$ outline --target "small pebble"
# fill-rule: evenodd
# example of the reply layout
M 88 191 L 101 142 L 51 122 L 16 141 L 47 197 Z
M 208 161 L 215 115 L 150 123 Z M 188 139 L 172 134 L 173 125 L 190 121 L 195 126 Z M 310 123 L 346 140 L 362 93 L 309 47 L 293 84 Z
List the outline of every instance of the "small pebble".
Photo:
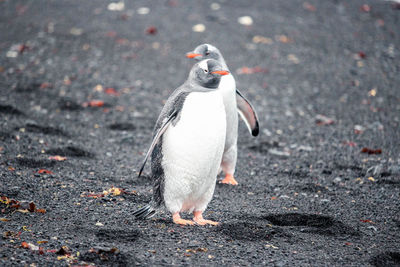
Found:
M 241 25 L 249 26 L 253 24 L 253 19 L 249 16 L 243 16 L 238 18 L 238 23 L 243 24 Z
M 82 29 L 73 27 L 73 28 L 70 29 L 70 34 L 77 36 L 81 35 L 83 32 L 83 30 Z
M 114 11 L 120 11 L 124 10 L 125 7 L 124 2 L 120 1 L 122 2 L 113 2 L 109 4 L 107 8 L 109 9 L 107 10 Z
M 337 178 L 334 178 L 333 182 L 335 183 L 339 183 L 343 180 L 339 177 L 335 177 Z
M 220 4 L 216 3 L 212 3 L 210 7 L 212 10 L 219 10 L 220 8 Z
M 146 7 L 142 7 L 138 9 L 137 12 L 137 13 L 141 15 L 145 15 L 149 14 L 150 10 L 150 9 Z
M 204 24 L 197 24 L 193 26 L 192 29 L 194 32 L 204 32 L 206 28 Z

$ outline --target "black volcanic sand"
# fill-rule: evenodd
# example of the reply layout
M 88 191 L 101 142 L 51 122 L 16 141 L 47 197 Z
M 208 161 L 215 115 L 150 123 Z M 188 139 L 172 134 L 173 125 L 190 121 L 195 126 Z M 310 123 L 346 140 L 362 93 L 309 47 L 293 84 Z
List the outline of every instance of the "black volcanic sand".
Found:
M 124 6 L 106 1 L 33 1 L 8 0 L 0 2 L 0 191 L 2 198 L 0 219 L 0 266 L 97 265 L 111 266 L 140 265 L 182 265 L 357 266 L 400 266 L 400 261 L 400 87 L 400 5 L 385 1 L 295 1 L 220 1 L 217 5 L 211 1 L 126 1 Z M 238 87 L 257 109 L 261 127 L 260 137 L 252 138 L 242 122 L 239 131 L 239 153 L 236 174 L 239 186 L 218 185 L 204 217 L 221 222 L 218 227 L 182 226 L 174 225 L 169 214 L 162 212 L 149 221 L 135 221 L 131 214 L 150 200 L 152 184 L 147 166 L 143 177 L 137 179 L 137 173 L 150 142 L 153 126 L 164 102 L 172 91 L 184 81 L 193 62 L 185 58 L 184 54 L 205 41 L 220 48 L 237 80 Z M 243 25 L 237 22 L 241 16 L 251 16 L 253 25 Z M 205 32 L 193 32 L 192 26 L 204 23 Z M 45 213 L 28 211 L 30 201 Z M 7 204 L 7 198 L 19 201 L 20 205 Z M 54 156 L 67 157 L 64 161 L 53 160 Z

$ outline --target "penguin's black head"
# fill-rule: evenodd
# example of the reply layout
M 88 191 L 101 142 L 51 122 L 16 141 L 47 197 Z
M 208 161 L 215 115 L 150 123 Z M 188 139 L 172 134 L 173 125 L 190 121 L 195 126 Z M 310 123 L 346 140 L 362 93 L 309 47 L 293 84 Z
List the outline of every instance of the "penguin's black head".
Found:
M 192 69 L 190 73 L 190 78 L 194 80 L 194 82 L 203 87 L 214 89 L 218 87 L 222 76 L 230 73 L 223 69 L 221 64 L 217 61 L 212 59 L 206 59 L 208 60 L 203 60 L 195 64 Z
M 222 54 L 220 52 L 217 48 L 209 44 L 204 44 L 197 46 L 193 52 L 190 52 L 186 54 L 186 57 L 191 58 L 193 58 L 199 61 L 201 60 L 208 59 L 214 59 L 220 62 L 223 60 Z

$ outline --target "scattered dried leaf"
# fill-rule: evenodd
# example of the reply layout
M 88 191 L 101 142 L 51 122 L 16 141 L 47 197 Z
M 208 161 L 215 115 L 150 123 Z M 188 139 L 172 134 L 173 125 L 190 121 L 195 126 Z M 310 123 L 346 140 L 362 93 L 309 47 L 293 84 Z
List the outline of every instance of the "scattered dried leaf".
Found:
M 268 69 L 257 66 L 252 68 L 245 66 L 241 68 L 236 70 L 236 72 L 238 75 L 245 74 L 264 73 L 268 73 Z
M 276 38 L 275 39 L 280 42 L 283 43 L 291 43 L 292 41 L 290 38 L 285 35 L 278 35 L 274 37 Z
M 24 242 L 21 243 L 21 247 L 24 248 L 29 249 L 29 244 L 28 243 L 24 241 Z
M 51 88 L 52 86 L 52 84 L 47 82 L 45 82 L 40 85 L 40 89 L 42 89 Z
M 303 4 L 303 8 L 309 11 L 314 12 L 316 11 L 316 7 L 311 4 L 307 2 L 304 2 Z
M 120 93 L 113 88 L 106 88 L 105 91 L 106 94 L 116 96 L 120 96 Z
M 85 102 L 81 105 L 86 108 L 87 107 L 100 107 L 104 106 L 104 101 L 100 100 L 90 100 L 92 101 Z
M 64 156 L 55 155 L 57 156 L 50 156 L 49 158 L 50 160 L 63 161 L 67 160 L 67 157 L 62 157 Z
M 363 147 L 361 151 L 361 153 L 376 154 L 380 154 L 382 153 L 382 149 L 372 149 L 367 147 Z
M 362 9 L 360 10 L 367 13 L 371 11 L 371 9 L 369 5 L 365 4 L 363 4 L 360 9 Z
M 36 204 L 35 206 L 34 202 L 30 202 L 29 205 L 28 211 L 33 212 L 36 210 Z
M 361 222 L 366 223 L 370 223 L 374 224 L 374 222 L 368 219 L 363 219 L 365 220 L 360 220 Z
M 270 44 L 274 43 L 272 42 L 274 41 L 270 38 L 262 36 L 257 35 L 255 36 L 254 36 L 252 40 L 254 44 L 255 43 Z
M 45 169 L 41 169 L 37 171 L 39 172 L 37 173 L 42 174 L 53 174 L 53 172 Z
M 157 28 L 153 26 L 151 26 L 146 29 L 146 33 L 150 35 L 155 35 L 157 32 Z

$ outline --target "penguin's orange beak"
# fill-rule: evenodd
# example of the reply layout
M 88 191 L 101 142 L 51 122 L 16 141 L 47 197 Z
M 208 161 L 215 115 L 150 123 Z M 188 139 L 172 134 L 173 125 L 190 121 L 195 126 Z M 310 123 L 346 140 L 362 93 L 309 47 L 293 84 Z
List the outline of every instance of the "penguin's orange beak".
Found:
M 223 76 L 223 75 L 227 75 L 230 73 L 227 71 L 214 71 L 210 73 L 215 74 L 219 74 Z
M 201 54 L 193 53 L 187 53 L 186 56 L 188 58 L 195 58 L 199 56 L 203 56 Z

